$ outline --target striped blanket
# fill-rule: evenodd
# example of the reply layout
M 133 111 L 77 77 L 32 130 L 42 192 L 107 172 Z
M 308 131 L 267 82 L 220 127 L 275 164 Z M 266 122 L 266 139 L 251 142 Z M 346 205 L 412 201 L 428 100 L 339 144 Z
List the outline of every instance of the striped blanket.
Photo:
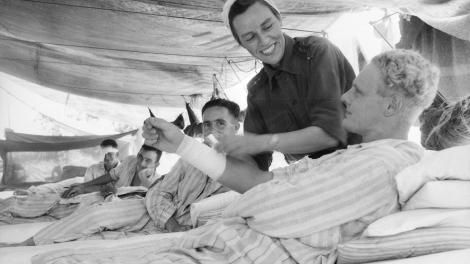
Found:
M 33 263 L 200 263 L 333 263 L 337 260 L 336 249 L 338 244 L 358 237 L 367 225 L 375 220 L 398 210 L 397 193 L 393 177 L 403 168 L 417 162 L 423 153 L 422 149 L 413 143 L 395 140 L 382 140 L 370 143 L 352 146 L 315 160 L 306 158 L 295 164 L 275 171 L 273 180 L 255 187 L 248 191 L 228 207 L 224 214 L 224 219 L 187 232 L 183 237 L 160 243 L 147 247 L 132 247 L 120 251 L 94 249 L 87 251 L 57 251 L 38 255 L 33 258 Z

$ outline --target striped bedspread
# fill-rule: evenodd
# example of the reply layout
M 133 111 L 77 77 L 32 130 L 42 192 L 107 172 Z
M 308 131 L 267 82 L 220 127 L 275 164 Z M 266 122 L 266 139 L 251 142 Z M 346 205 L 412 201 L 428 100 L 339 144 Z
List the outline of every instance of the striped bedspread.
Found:
M 53 252 L 39 255 L 33 258 L 33 263 L 169 263 L 321 263 L 335 263 L 337 255 L 336 250 L 338 244 L 358 237 L 369 223 L 398 210 L 397 194 L 393 178 L 401 169 L 418 161 L 422 154 L 422 149 L 416 145 L 405 141 L 384 140 L 371 143 L 353 146 L 315 160 L 306 158 L 295 164 L 275 171 L 273 180 L 256 186 L 244 194 L 229 206 L 225 212 L 224 219 L 189 231 L 181 238 L 143 247 L 130 247 L 117 251 L 96 249 L 90 252 L 76 251 Z

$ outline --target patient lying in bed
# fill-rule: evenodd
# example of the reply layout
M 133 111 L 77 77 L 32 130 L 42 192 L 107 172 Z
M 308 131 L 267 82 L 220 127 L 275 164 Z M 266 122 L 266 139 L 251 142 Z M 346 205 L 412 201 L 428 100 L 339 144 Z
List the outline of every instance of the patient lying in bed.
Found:
M 153 148 L 143 146 L 138 155 L 128 157 L 118 166 L 110 170 L 109 173 L 82 184 L 83 180 L 79 177 L 62 181 L 57 183 L 47 184 L 36 187 L 32 187 L 25 192 L 6 199 L 1 201 L 2 205 L 0 212 L 0 220 L 4 223 L 22 223 L 34 218 L 40 221 L 47 217 L 48 220 L 55 219 L 60 219 L 69 215 L 79 208 L 104 201 L 104 197 L 98 193 L 106 186 L 111 184 L 117 188 L 128 186 L 141 186 L 143 181 L 141 178 L 156 180 L 157 176 L 155 172 L 161 153 Z M 153 162 L 143 162 L 149 159 L 153 159 Z M 79 194 L 83 194 L 72 199 L 68 199 Z M 145 175 L 140 172 L 146 172 Z

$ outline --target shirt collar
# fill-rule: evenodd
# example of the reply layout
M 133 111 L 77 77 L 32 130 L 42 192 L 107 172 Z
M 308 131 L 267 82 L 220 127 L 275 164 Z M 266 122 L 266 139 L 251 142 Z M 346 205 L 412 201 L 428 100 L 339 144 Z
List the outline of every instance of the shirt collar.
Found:
M 412 142 L 408 140 L 396 139 L 380 139 L 382 140 L 377 140 L 369 142 L 350 145 L 346 148 L 350 149 L 361 148 L 363 149 L 366 148 L 381 146 L 384 145 L 395 146 L 406 142 L 410 143 Z M 420 145 L 415 144 L 418 146 Z
M 283 57 L 278 66 L 274 67 L 268 64 L 263 63 L 264 69 L 270 79 L 279 71 L 283 71 L 288 72 L 292 74 L 296 74 L 300 73 L 301 69 L 299 61 L 294 58 L 295 57 L 294 50 L 295 40 L 288 36 L 289 35 L 284 34 L 285 42 L 285 48 Z

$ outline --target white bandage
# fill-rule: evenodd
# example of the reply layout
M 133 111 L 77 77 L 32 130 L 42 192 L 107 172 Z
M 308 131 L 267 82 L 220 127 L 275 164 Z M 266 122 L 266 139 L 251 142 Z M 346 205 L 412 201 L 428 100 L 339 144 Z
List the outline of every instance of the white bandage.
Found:
M 184 136 L 184 137 L 176 152 L 183 159 L 195 167 L 208 175 L 211 179 L 217 180 L 223 173 L 225 169 L 226 165 L 226 157 L 222 154 L 204 144 L 203 144 L 192 138 L 188 136 Z
M 214 147 L 218 142 L 218 141 L 213 134 L 209 134 L 207 137 L 208 143 L 211 148 L 215 148 Z
M 110 146 L 106 146 L 106 147 L 101 148 L 101 152 L 103 155 L 109 153 L 117 153 L 119 150 L 116 148 Z

